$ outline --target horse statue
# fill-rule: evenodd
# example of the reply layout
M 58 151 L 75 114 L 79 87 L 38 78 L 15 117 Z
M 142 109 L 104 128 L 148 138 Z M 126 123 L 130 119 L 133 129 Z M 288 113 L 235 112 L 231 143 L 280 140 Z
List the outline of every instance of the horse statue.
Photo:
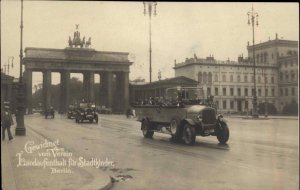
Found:
M 69 35 L 69 39 L 68 44 L 69 42 L 69 47 L 72 47 L 73 45 L 73 43 L 70 36 Z
M 90 36 L 87 42 L 86 41 L 85 47 L 87 47 L 88 48 L 91 44 L 91 38 Z
M 80 33 L 77 31 L 75 33 L 74 31 L 73 45 L 76 47 L 81 45 Z
M 82 49 L 83 45 L 84 47 L 86 42 L 85 41 L 85 36 L 84 36 L 82 41 L 81 42 L 80 46 Z

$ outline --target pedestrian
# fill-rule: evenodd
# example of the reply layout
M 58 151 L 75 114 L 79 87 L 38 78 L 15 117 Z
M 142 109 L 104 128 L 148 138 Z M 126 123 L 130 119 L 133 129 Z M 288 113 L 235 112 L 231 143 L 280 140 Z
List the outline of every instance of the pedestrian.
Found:
M 5 131 L 7 130 L 9 140 L 12 140 L 13 139 L 10 129 L 11 125 L 13 125 L 13 121 L 11 113 L 8 106 L 5 106 L 4 109 L 3 113 L 1 115 L 1 119 L 2 135 L 2 140 L 5 140 Z

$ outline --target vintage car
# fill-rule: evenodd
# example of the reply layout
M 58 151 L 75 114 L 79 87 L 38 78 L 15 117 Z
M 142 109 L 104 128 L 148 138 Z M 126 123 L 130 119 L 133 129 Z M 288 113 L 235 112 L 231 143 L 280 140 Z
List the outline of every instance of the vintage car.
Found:
M 229 129 L 227 124 L 222 115 L 217 115 L 216 109 L 210 101 L 199 98 L 197 93 L 189 93 L 193 88 L 179 88 L 176 101 L 168 101 L 172 104 L 158 103 L 160 104 L 151 104 L 135 105 L 134 108 L 137 116 L 137 120 L 141 122 L 141 129 L 144 137 L 151 138 L 155 132 L 171 134 L 173 139 L 184 141 L 185 144 L 192 145 L 195 143 L 196 136 L 216 136 L 220 143 L 225 144 L 229 138 Z M 196 94 L 196 98 L 191 96 Z M 199 91 L 199 87 L 195 90 Z
M 44 113 L 45 118 L 46 120 L 49 116 L 53 119 L 55 116 L 55 112 L 53 108 L 54 107 L 49 107 L 51 108 L 46 109 Z
M 67 118 L 70 119 L 75 119 L 76 117 L 76 112 L 77 114 L 75 106 L 71 105 L 70 105 L 67 112 Z
M 91 124 L 94 120 L 97 124 L 98 122 L 98 115 L 94 107 L 87 103 L 80 103 L 79 108 L 76 109 L 76 113 L 75 122 L 77 123 L 87 121 L 89 121 Z

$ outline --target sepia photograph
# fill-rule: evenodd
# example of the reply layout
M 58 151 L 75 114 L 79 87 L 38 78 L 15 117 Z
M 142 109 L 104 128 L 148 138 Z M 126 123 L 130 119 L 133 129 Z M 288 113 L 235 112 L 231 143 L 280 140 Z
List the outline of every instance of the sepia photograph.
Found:
M 2 0 L 0 5 L 1 33 L 1 189 L 8 190 L 200 190 L 299 190 L 299 3 L 293 2 L 198 2 L 116 1 Z

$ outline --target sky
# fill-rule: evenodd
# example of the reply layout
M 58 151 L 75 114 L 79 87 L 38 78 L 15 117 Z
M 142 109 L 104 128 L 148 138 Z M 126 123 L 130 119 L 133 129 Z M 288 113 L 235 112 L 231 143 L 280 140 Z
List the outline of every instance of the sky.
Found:
M 157 2 L 157 15 L 152 17 L 152 81 L 158 80 L 158 72 L 161 71 L 162 79 L 174 77 L 174 61 L 181 62 L 195 54 L 202 59 L 212 54 L 216 60 L 237 60 L 238 55 L 242 54 L 247 58 L 247 42 L 252 40 L 252 28 L 247 24 L 248 20 L 247 12 L 251 10 L 252 4 L 259 15 L 258 20 L 259 26 L 255 28 L 256 43 L 262 42 L 274 39 L 277 32 L 279 38 L 299 41 L 299 3 L 241 3 L 233 2 L 229 3 L 177 2 Z M 66 1 L 24 1 L 24 13 L 23 50 L 27 47 L 54 48 L 63 49 L 68 46 L 68 40 L 75 30 L 75 24 L 79 24 L 79 29 L 81 36 L 92 37 L 92 48 L 99 51 L 129 52 L 129 60 L 134 63 L 130 68 L 130 80 L 141 77 L 149 81 L 149 17 L 143 15 L 144 9 L 142 2 Z M 7 63 L 10 56 L 14 56 L 14 69 L 10 68 L 9 74 L 18 77 L 19 71 L 20 31 L 20 1 L 9 1 L 1 0 L 1 68 Z M 41 83 L 42 79 L 41 73 L 33 73 L 33 84 Z M 52 78 L 52 84 L 58 84 L 60 78 L 58 73 L 53 73 Z M 78 76 L 82 80 L 82 75 Z

